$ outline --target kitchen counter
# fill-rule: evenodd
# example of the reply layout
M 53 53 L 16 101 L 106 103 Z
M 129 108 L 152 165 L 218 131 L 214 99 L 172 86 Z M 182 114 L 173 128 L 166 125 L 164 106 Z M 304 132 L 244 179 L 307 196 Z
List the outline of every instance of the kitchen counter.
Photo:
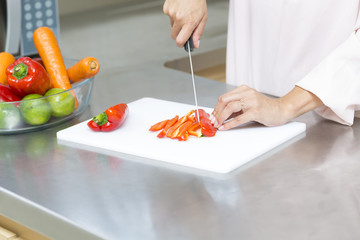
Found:
M 360 122 L 357 118 L 352 127 L 343 126 L 323 119 L 311 112 L 296 119 L 307 124 L 306 136 L 282 147 L 221 178 L 155 166 L 135 157 L 116 157 L 57 144 L 56 132 L 96 115 L 107 107 L 122 102 L 130 102 L 143 97 L 151 97 L 178 102 L 194 104 L 190 74 L 163 67 L 163 61 L 185 56 L 183 50 L 164 46 L 158 55 L 145 56 L 136 63 L 135 58 L 119 59 L 115 64 L 111 54 L 107 60 L 105 50 L 94 51 L 95 56 L 99 55 L 100 62 L 106 63 L 97 77 L 90 105 L 81 116 L 59 126 L 41 131 L 18 135 L 0 136 L 0 214 L 53 239 L 208 239 L 245 239 L 249 240 L 276 239 L 302 240 L 306 239 L 347 240 L 360 239 Z M 210 107 L 215 106 L 218 96 L 235 87 L 204 78 L 196 77 L 199 105 Z M 69 43 L 77 37 L 68 25 L 73 17 L 69 16 L 63 23 L 63 46 L 73 46 Z M 209 41 L 203 45 L 211 50 L 224 45 L 224 38 L 208 36 Z M 138 55 L 147 48 L 134 49 Z M 216 8 L 218 3 L 209 6 L 209 12 Z M 80 58 L 83 50 L 73 53 Z M 87 32 L 85 27 L 78 31 Z M 84 47 L 91 47 L 89 42 Z M 81 48 L 75 44 L 74 49 Z

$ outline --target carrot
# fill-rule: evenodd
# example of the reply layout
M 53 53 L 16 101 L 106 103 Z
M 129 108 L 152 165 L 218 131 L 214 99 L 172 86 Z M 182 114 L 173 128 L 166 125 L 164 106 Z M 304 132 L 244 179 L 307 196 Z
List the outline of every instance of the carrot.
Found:
M 87 79 L 93 77 L 98 73 L 100 69 L 100 65 L 96 58 L 91 57 L 88 57 L 84 58 L 78 62 L 73 66 L 67 69 L 67 72 L 69 77 L 72 82 L 76 82 Z
M 70 82 L 64 62 L 58 42 L 54 34 L 50 28 L 46 27 L 40 27 L 35 30 L 33 34 L 33 38 L 34 44 L 38 52 L 49 75 L 51 82 L 52 88 L 61 88 L 66 90 L 72 87 Z M 75 101 L 75 107 L 78 107 L 78 102 L 74 92 L 71 93 L 74 95 Z
M 6 85 L 7 85 L 7 78 L 6 71 L 7 67 L 15 61 L 15 58 L 9 53 L 5 52 L 1 52 L 0 55 L 0 83 Z

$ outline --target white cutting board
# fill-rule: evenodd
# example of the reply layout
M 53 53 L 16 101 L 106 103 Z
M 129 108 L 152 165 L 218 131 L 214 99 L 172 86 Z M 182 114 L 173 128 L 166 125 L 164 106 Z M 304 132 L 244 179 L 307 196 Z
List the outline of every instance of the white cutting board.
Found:
M 157 160 L 181 166 L 204 170 L 217 173 L 227 173 L 243 165 L 304 132 L 307 126 L 303 123 L 293 122 L 277 127 L 265 127 L 258 124 L 252 124 L 239 128 L 226 131 L 218 131 L 215 137 L 206 137 L 198 138 L 191 136 L 188 141 L 179 141 L 174 139 L 164 138 L 163 139 L 157 138 L 157 132 L 152 132 L 148 131 L 151 125 L 163 120 L 172 118 L 176 115 L 182 116 L 189 112 L 195 106 L 185 104 L 151 98 L 143 98 L 128 104 L 129 112 L 127 119 L 121 127 L 115 131 L 111 132 L 93 132 L 87 126 L 88 120 L 58 132 L 57 135 L 60 144 L 64 144 L 76 147 L 78 145 L 83 146 L 87 145 L 93 150 L 105 150 L 133 155 L 142 157 L 143 161 Z M 202 107 L 206 112 L 211 113 L 212 109 Z

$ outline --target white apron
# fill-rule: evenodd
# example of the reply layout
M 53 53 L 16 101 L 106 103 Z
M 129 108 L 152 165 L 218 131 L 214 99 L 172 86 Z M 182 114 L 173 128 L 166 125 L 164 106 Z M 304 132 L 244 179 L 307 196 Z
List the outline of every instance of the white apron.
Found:
M 324 117 L 348 125 L 352 125 L 355 111 L 360 109 L 360 31 L 356 31 L 359 27 L 359 0 L 230 0 L 227 52 L 227 83 L 238 86 L 244 84 L 254 88 L 258 91 L 276 96 L 282 96 L 290 91 L 297 85 L 313 93 L 321 99 L 326 106 L 315 110 Z

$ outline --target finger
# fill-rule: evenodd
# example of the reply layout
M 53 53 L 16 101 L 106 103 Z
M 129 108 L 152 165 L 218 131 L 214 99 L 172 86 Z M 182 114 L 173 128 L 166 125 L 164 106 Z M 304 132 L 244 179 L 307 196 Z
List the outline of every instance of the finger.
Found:
M 169 15 L 169 8 L 168 3 L 166 0 L 163 5 L 163 12 L 165 15 Z
M 173 27 L 174 24 L 174 20 L 173 19 L 169 17 L 170 22 L 170 26 Z
M 194 30 L 194 25 L 186 24 L 184 24 L 177 36 L 176 41 L 177 46 L 182 47 L 184 46 L 186 42 L 190 37 Z
M 252 121 L 254 121 L 251 113 L 247 112 L 245 113 L 240 115 L 236 117 L 231 120 L 230 120 L 219 127 L 218 130 L 223 131 L 228 130 L 246 123 Z
M 240 112 L 235 112 L 230 115 L 226 120 L 229 120 L 238 116 L 242 114 L 243 114 L 243 110 L 238 111 Z
M 214 125 L 217 128 L 221 126 L 227 118 L 228 119 L 233 113 L 238 112 L 239 112 L 243 109 L 243 105 L 241 101 L 232 101 L 234 102 L 230 102 L 219 115 L 216 119 L 216 121 Z
M 199 48 L 200 40 L 202 35 L 205 28 L 206 23 L 207 19 L 207 14 L 201 21 L 199 25 L 196 28 L 193 33 L 194 48 Z
M 220 115 L 228 104 L 231 102 L 238 101 L 243 101 L 242 99 L 244 94 L 237 88 L 225 94 L 220 96 L 216 105 L 212 113 L 213 116 L 217 119 L 218 119 Z
M 241 85 L 241 86 L 234 89 L 225 94 L 220 96 L 216 105 L 212 113 L 212 115 L 213 115 L 217 118 L 229 102 L 236 101 L 241 101 L 245 102 L 245 100 L 251 92 L 251 88 L 245 85 Z
M 229 120 L 238 116 L 242 114 L 243 114 L 243 110 L 240 110 L 240 111 L 232 113 L 225 121 Z M 215 119 L 214 115 L 211 114 L 209 119 L 213 125 L 217 125 L 218 124 L 216 118 Z
M 182 27 L 177 21 L 173 21 L 173 24 L 171 34 L 171 38 L 175 40 L 178 38 L 179 32 L 180 32 Z

